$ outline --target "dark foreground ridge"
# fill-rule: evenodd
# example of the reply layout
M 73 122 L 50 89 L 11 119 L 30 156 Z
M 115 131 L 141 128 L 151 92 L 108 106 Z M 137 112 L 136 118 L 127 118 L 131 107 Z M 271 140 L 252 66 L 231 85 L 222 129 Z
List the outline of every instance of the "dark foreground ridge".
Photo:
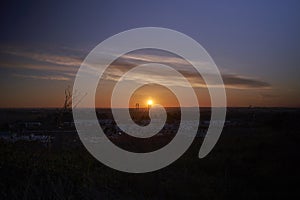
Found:
M 0 109 L 0 199 L 184 199 L 252 199 L 275 198 L 284 199 L 298 196 L 300 159 L 299 154 L 300 109 L 292 108 L 228 108 L 226 124 L 220 139 L 211 153 L 203 159 L 197 159 L 198 152 L 209 123 L 210 109 L 201 109 L 201 120 L 197 136 L 193 144 L 183 156 L 171 165 L 158 171 L 144 174 L 129 174 L 114 170 L 100 163 L 89 154 L 79 140 L 72 119 L 72 114 L 68 111 L 62 112 L 56 109 Z M 97 114 L 100 124 L 108 138 L 117 145 L 128 150 L 138 152 L 146 152 L 161 148 L 173 138 L 177 130 L 180 119 L 180 113 L 176 108 L 168 109 L 168 117 L 166 125 L 159 134 L 148 139 L 141 140 L 133 139 L 117 127 L 108 109 L 98 109 Z M 149 121 L 147 112 L 142 110 L 138 112 L 132 110 L 132 117 L 139 125 L 147 125 Z

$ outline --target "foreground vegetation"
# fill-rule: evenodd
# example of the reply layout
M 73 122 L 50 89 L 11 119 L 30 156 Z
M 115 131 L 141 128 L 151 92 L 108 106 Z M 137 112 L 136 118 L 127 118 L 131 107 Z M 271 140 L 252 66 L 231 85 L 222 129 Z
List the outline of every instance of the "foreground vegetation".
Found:
M 254 127 L 232 127 L 225 129 L 219 141 L 213 151 L 203 159 L 198 159 L 197 155 L 202 141 L 198 138 L 184 155 L 171 165 L 158 171 L 144 174 L 130 174 L 117 171 L 103 165 L 93 158 L 82 145 L 78 146 L 57 148 L 45 146 L 37 142 L 21 142 L 11 143 L 4 141 L 0 141 L 0 199 L 139 199 L 252 199 L 262 199 L 266 198 L 281 199 L 291 198 L 296 199 L 300 176 L 299 171 L 300 164 L 299 149 L 300 138 L 299 134 L 299 126 L 296 122 L 297 118 L 291 124 L 291 119 L 284 116 L 278 121 L 274 118 Z

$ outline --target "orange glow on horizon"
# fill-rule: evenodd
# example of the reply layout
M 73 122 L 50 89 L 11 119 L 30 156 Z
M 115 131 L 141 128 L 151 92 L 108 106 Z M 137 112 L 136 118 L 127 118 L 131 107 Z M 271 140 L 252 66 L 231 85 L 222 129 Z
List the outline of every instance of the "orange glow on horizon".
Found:
M 149 99 L 147 102 L 147 105 L 151 105 L 149 106 L 153 105 L 153 100 Z

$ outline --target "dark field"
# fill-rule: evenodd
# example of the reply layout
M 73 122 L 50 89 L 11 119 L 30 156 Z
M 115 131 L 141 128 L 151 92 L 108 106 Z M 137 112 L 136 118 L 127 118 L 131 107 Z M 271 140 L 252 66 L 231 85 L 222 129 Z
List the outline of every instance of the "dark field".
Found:
M 68 113 L 64 113 L 63 120 L 58 123 L 60 116 L 59 111 L 55 109 L 25 109 L 21 110 L 11 109 L 1 110 L 0 168 L 0 199 L 250 199 L 299 199 L 300 170 L 300 134 L 300 109 L 260 108 L 229 108 L 227 115 L 228 124 L 224 129 L 220 139 L 210 154 L 203 159 L 198 159 L 198 152 L 203 138 L 200 136 L 195 139 L 193 144 L 185 154 L 171 165 L 158 171 L 142 174 L 132 174 L 116 171 L 102 164 L 92 157 L 80 142 L 77 135 L 69 121 L 70 117 Z M 150 149 L 154 146 L 160 146 L 172 138 L 172 134 L 163 134 L 142 145 L 137 144 L 124 136 L 118 136 L 107 126 L 108 136 L 112 141 L 121 146 L 143 151 Z M 169 123 L 176 124 L 177 114 L 168 114 Z M 35 136 L 41 135 L 49 136 L 48 140 L 34 140 L 33 132 Z M 209 109 L 202 114 L 201 119 L 209 118 Z M 109 114 L 102 113 L 100 117 L 110 118 Z M 26 122 L 38 122 L 41 124 L 24 124 Z

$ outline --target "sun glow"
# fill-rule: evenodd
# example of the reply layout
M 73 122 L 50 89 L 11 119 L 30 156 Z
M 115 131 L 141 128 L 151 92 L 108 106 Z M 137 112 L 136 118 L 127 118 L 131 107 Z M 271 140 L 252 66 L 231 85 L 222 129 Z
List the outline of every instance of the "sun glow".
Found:
M 151 106 L 153 103 L 153 101 L 152 100 L 148 100 L 147 103 L 147 104 Z

